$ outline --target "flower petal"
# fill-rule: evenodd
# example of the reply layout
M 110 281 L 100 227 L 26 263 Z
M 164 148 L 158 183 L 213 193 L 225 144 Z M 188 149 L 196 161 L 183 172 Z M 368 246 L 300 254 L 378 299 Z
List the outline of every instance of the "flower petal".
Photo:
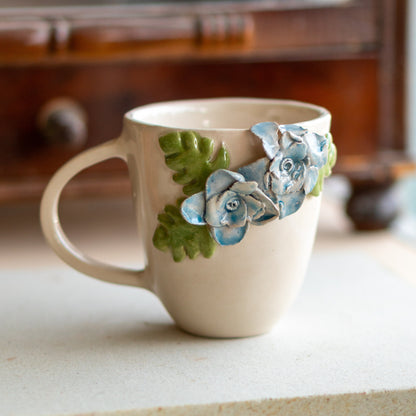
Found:
M 206 191 L 206 199 L 208 200 L 215 195 L 223 192 L 231 186 L 234 182 L 239 181 L 244 181 L 244 177 L 238 173 L 223 169 L 220 169 L 213 172 L 207 179 L 205 193 Z
M 280 132 L 283 134 L 286 132 L 288 132 L 292 139 L 295 141 L 301 142 L 302 140 L 302 136 L 307 133 L 307 130 L 300 126 L 295 124 L 288 124 L 284 125 L 280 125 L 279 128 Z
M 204 192 L 199 192 L 184 200 L 181 206 L 181 212 L 184 219 L 189 223 L 196 225 L 201 225 L 206 224 L 204 219 L 205 213 L 205 199 Z
M 230 190 L 243 195 L 249 195 L 258 189 L 258 185 L 257 182 L 253 181 L 248 181 L 250 182 L 235 182 L 230 188 Z
M 246 224 L 247 218 L 247 209 L 246 204 L 239 194 L 230 190 L 228 190 L 221 194 L 215 196 L 207 201 L 205 219 L 208 224 L 215 227 L 229 226 L 232 227 L 240 227 Z
M 277 205 L 261 191 L 257 191 L 251 195 L 263 204 L 262 214 L 259 216 L 257 215 L 252 218 L 251 222 L 255 225 L 261 225 L 278 217 L 280 213 Z
M 308 146 L 308 155 L 311 161 L 311 164 L 319 169 L 325 165 L 327 161 L 328 149 L 328 139 L 324 136 L 319 135 L 311 132 L 308 132 L 304 137 L 305 142 Z
M 289 133 L 285 132 L 282 136 L 281 141 L 282 154 L 286 157 L 292 158 L 297 161 L 303 160 L 307 156 L 308 147 L 306 143 L 293 140 L 293 139 Z
M 318 168 L 313 166 L 308 169 L 307 168 L 307 173 L 305 178 L 304 187 L 305 194 L 307 195 L 312 191 L 315 186 L 318 179 L 319 174 L 319 170 Z
M 253 163 L 246 166 L 241 167 L 238 171 L 241 175 L 242 174 L 247 182 L 252 181 L 256 182 L 263 191 L 267 190 L 264 185 L 264 176 L 268 170 L 270 162 L 268 158 L 262 158 Z
M 247 215 L 248 221 L 252 221 L 255 218 L 257 218 L 263 215 L 265 210 L 264 203 L 260 200 L 257 199 L 253 196 L 248 195 L 244 195 L 243 198 L 245 203 L 247 207 Z
M 288 194 L 283 195 L 279 195 L 280 220 L 281 219 L 296 212 L 301 206 L 303 202 L 306 194 L 302 191 L 299 192 L 296 192 Z
M 239 243 L 243 238 L 248 228 L 248 223 L 241 227 L 210 227 L 211 234 L 217 243 L 223 246 L 232 245 Z
M 251 127 L 251 131 L 262 140 L 263 147 L 265 152 L 269 159 L 273 159 L 276 155 L 279 149 L 278 136 L 279 125 L 274 122 L 263 122 L 255 125 Z
M 280 166 L 283 159 L 283 155 L 284 154 L 280 153 L 270 162 L 268 169 L 271 172 L 280 170 Z
M 206 207 L 205 218 L 207 223 L 212 226 L 216 227 L 220 227 L 224 225 L 224 221 L 223 216 L 224 216 L 224 212 L 219 212 L 218 205 L 218 199 L 220 198 L 221 194 L 217 195 L 216 195 L 209 199 L 206 203 Z

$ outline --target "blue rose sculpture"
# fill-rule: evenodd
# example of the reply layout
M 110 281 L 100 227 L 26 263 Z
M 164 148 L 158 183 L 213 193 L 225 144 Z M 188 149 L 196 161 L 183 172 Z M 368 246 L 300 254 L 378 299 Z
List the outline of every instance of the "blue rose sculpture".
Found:
M 311 132 L 297 125 L 280 125 L 274 122 L 264 122 L 254 125 L 250 130 L 261 139 L 267 157 L 260 159 L 249 165 L 240 168 L 238 172 L 243 175 L 246 181 L 258 183 L 260 190 L 279 206 L 280 213 L 279 218 L 281 219 L 297 211 L 303 203 L 304 199 L 313 189 L 318 179 L 319 171 L 327 162 L 328 152 L 328 138 Z
M 195 194 L 184 200 L 181 206 L 181 212 L 184 219 L 191 224 L 200 225 L 207 224 L 211 234 L 217 243 L 224 246 L 236 244 L 242 240 L 250 224 L 260 225 L 279 217 L 279 208 L 259 187 L 256 181 L 247 181 L 241 174 L 224 169 L 220 169 L 213 172 L 207 179 L 204 191 Z

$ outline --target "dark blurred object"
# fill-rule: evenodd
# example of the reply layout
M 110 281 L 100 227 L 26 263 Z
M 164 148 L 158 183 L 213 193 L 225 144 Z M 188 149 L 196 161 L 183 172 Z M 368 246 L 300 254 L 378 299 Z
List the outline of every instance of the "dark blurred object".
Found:
M 186 98 L 226 96 L 248 96 L 298 99 L 326 106 L 333 114 L 333 134 L 340 153 L 336 171 L 350 177 L 353 185 L 365 183 L 368 189 L 379 185 L 373 174 L 382 168 L 383 180 L 391 183 L 415 167 L 405 158 L 404 103 L 403 98 L 406 0 L 296 0 L 218 1 L 193 1 L 129 2 L 123 6 L 118 1 L 107 1 L 106 5 L 77 7 L 68 2 L 61 7 L 19 7 L 19 2 L 13 2 L 14 9 L 0 8 L 0 201 L 38 197 L 51 174 L 67 159 L 84 148 L 117 136 L 120 132 L 123 113 L 136 106 L 155 101 Z M 128 192 L 129 185 L 125 166 L 120 161 L 110 161 L 90 170 L 69 186 L 68 193 L 106 194 Z M 50 115 L 46 137 L 52 129 L 54 146 L 45 137 L 45 128 L 38 129 L 37 121 L 44 105 L 60 97 L 67 97 L 83 110 L 88 121 L 88 136 L 84 144 L 78 135 L 73 111 Z M 72 147 L 58 136 L 72 137 Z
M 79 149 L 85 144 L 87 137 L 87 119 L 86 114 L 82 107 L 71 99 L 63 98 L 56 98 L 45 104 L 39 111 L 38 126 L 40 131 L 49 145 Z
M 372 182 L 369 185 L 366 180 L 353 182 L 353 192 L 347 203 L 346 211 L 349 216 L 354 219 L 354 223 L 357 230 L 379 230 L 384 229 L 398 216 L 400 209 L 399 196 L 393 182 L 376 183 Z

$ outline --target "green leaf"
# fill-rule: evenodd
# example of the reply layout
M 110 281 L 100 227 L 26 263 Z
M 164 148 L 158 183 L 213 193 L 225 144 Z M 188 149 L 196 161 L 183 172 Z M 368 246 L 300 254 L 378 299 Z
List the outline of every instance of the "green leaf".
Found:
M 213 158 L 214 147 L 214 143 L 212 139 L 201 137 L 198 133 L 191 131 L 178 132 L 170 133 L 159 138 L 159 143 L 161 148 L 165 154 L 165 160 L 168 167 L 176 172 L 173 176 L 173 180 L 177 183 L 183 186 L 183 190 L 184 194 L 189 196 L 204 190 L 206 181 L 209 175 L 216 170 L 221 169 L 226 169 L 229 167 L 230 159 L 228 152 L 223 145 L 219 149 L 216 156 Z
M 318 179 L 314 188 L 310 193 L 310 195 L 319 196 L 321 192 L 323 187 L 324 179 L 332 174 L 332 169 L 336 163 L 337 155 L 337 150 L 335 144 L 333 143 L 333 139 L 331 133 L 327 133 L 326 137 L 327 137 L 329 142 L 328 145 L 328 156 L 327 163 L 319 170 L 319 174 Z
M 159 144 L 165 155 L 166 165 L 174 171 L 173 180 L 183 186 L 183 193 L 189 196 L 204 190 L 206 181 L 209 175 L 217 169 L 225 169 L 229 167 L 230 159 L 227 150 L 222 145 L 214 158 L 214 141 L 208 138 L 202 137 L 197 133 L 192 131 L 181 131 L 167 134 L 159 138 Z M 158 215 L 159 224 L 155 231 L 153 238 L 153 243 L 156 248 L 165 251 L 170 250 L 175 262 L 180 262 L 187 256 L 193 260 L 200 254 L 207 258 L 212 256 L 216 248 L 216 244 L 206 225 L 191 225 L 181 215 L 180 206 L 184 199 L 179 199 L 175 205 L 166 205 L 164 211 Z
M 175 262 L 180 262 L 187 256 L 192 259 L 196 258 L 200 253 L 207 258 L 212 256 L 216 248 L 216 244 L 213 238 L 212 238 L 206 225 L 192 225 L 185 221 L 181 215 L 180 208 L 183 199 L 179 199 L 176 205 L 167 205 L 162 213 L 158 215 L 159 224 L 153 236 L 153 243 L 156 248 L 163 251 L 170 250 Z

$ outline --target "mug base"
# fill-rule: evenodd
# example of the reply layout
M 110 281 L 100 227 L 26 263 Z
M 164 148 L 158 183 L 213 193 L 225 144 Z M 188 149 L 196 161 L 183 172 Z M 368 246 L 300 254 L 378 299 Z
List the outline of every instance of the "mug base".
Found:
M 177 324 L 176 323 L 176 327 L 183 332 L 189 335 L 210 339 L 230 339 L 249 338 L 254 337 L 261 336 L 266 334 L 272 330 L 274 326 L 270 327 L 266 329 L 262 328 L 262 329 L 247 331 L 232 331 L 234 330 L 226 331 L 206 331 L 202 330 L 190 329 L 184 327 Z

